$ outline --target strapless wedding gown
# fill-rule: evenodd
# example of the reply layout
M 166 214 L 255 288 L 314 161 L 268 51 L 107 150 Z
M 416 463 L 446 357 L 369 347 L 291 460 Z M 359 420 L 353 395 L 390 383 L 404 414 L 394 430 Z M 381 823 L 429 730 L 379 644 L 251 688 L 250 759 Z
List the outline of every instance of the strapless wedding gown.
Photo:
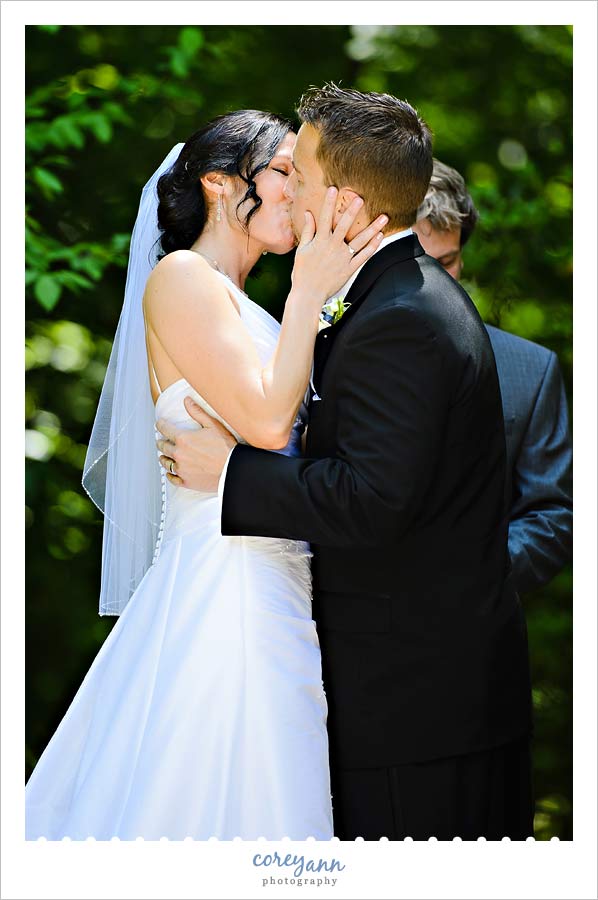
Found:
M 163 526 L 153 563 L 103 645 L 26 785 L 26 838 L 118 839 L 233 839 L 333 837 L 326 726 L 327 708 L 322 682 L 319 644 L 311 612 L 310 552 L 307 543 L 270 538 L 221 536 L 219 497 L 174 487 L 165 479 Z M 264 363 L 271 356 L 279 332 L 279 323 L 225 279 L 240 304 L 242 320 Z M 197 427 L 184 410 L 183 398 L 190 393 L 212 416 L 216 413 L 183 379 L 171 385 L 158 398 L 155 414 L 183 427 Z M 302 424 L 299 417 L 284 455 L 299 455 Z

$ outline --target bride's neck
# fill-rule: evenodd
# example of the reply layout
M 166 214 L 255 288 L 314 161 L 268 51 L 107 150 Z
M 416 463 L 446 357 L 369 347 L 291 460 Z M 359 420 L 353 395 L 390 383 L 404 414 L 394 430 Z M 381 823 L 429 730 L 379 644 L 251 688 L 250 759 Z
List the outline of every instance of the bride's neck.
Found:
M 220 228 L 216 229 L 205 229 L 190 249 L 200 253 L 220 271 L 231 279 L 243 291 L 247 276 L 257 261 L 262 252 L 263 248 L 258 248 L 246 234 L 237 232 L 229 228 Z

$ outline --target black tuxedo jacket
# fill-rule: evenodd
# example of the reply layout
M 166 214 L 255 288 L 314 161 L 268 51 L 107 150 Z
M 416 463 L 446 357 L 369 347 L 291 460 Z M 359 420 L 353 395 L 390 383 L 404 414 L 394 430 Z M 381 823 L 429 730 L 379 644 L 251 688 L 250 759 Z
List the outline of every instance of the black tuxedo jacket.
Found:
M 385 766 L 457 755 L 503 744 L 530 731 L 530 692 L 526 628 L 521 606 L 510 580 L 507 541 L 508 520 L 504 506 L 505 438 L 496 366 L 486 330 L 469 296 L 423 249 L 413 234 L 382 248 L 362 269 L 345 299 L 352 304 L 338 323 L 318 333 L 314 361 L 315 396 L 312 401 L 305 458 L 291 458 L 241 445 L 231 455 L 223 495 L 222 534 L 274 536 L 311 541 L 314 558 L 314 615 L 321 642 L 332 764 L 350 767 Z

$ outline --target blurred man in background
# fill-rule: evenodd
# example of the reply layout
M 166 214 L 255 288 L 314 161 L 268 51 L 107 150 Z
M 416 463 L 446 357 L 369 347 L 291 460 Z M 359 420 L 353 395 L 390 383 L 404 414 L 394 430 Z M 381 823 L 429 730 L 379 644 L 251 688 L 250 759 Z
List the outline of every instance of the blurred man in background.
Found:
M 546 348 L 491 326 L 487 326 L 496 361 L 502 397 L 507 449 L 507 496 L 510 510 L 509 547 L 516 589 L 520 594 L 545 585 L 572 557 L 572 455 L 565 390 L 556 354 Z M 463 248 L 476 226 L 478 214 L 461 174 L 435 159 L 428 193 L 418 211 L 417 223 L 413 226 L 426 253 L 435 258 L 457 281 L 461 277 Z

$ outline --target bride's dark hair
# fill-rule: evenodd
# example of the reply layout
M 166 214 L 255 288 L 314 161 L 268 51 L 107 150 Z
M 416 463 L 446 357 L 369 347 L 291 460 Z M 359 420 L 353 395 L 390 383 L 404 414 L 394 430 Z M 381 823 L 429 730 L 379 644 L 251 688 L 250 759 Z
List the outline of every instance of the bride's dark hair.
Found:
M 241 223 L 245 229 L 263 202 L 256 191 L 255 176 L 267 167 L 280 143 L 292 128 L 292 124 L 278 115 L 256 110 L 239 110 L 216 117 L 188 139 L 172 168 L 161 176 L 157 184 L 158 204 L 158 223 L 162 233 L 160 241 L 163 256 L 178 249 L 189 249 L 204 228 L 207 218 L 207 207 L 200 179 L 202 175 L 214 171 L 238 177 L 246 184 L 247 190 L 237 205 L 237 210 L 248 199 L 253 200 L 253 205 Z

